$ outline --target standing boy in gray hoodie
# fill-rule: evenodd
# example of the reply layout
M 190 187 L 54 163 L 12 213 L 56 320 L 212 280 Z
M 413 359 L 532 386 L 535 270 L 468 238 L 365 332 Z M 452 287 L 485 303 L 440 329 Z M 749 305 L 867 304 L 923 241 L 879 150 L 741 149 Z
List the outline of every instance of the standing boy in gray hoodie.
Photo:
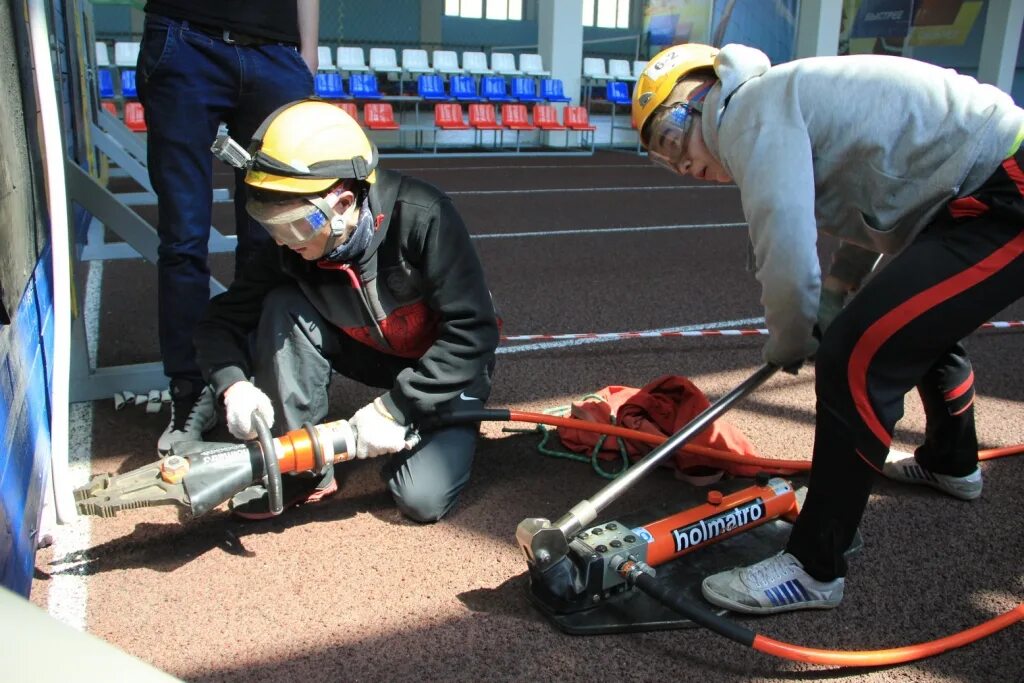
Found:
M 843 597 L 845 556 L 860 522 L 876 475 L 927 485 L 966 501 L 979 497 L 982 489 L 973 411 L 973 372 L 961 340 L 1024 293 L 1024 151 L 1024 113 L 1006 93 L 958 73 L 911 59 L 870 55 L 809 58 L 772 67 L 763 52 L 737 44 L 721 48 L 689 44 L 669 48 L 651 59 L 634 89 L 632 118 L 651 159 L 677 174 L 738 185 L 754 253 L 769 337 L 763 352 L 765 361 L 796 373 L 805 358 L 815 355 L 816 418 L 812 468 L 806 502 L 782 555 L 706 578 L 702 589 L 709 602 L 736 611 L 758 614 L 837 606 Z M 912 455 L 890 451 L 893 429 L 902 415 L 904 396 L 917 387 L 928 419 L 924 442 Z M 817 250 L 818 230 L 841 240 L 823 277 Z M 865 283 L 882 254 L 895 257 Z

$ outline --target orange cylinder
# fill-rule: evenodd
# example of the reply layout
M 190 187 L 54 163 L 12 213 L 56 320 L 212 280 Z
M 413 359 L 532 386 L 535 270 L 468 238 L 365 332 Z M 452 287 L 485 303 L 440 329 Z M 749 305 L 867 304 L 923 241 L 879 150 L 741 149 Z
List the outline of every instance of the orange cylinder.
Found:
M 274 440 L 278 450 L 278 459 L 281 473 L 300 472 L 317 469 L 312 441 L 309 433 L 304 427 L 288 432 Z
M 716 490 L 709 491 L 708 502 L 653 522 L 637 529 L 638 533 L 648 540 L 647 563 L 655 567 L 697 549 L 781 517 L 791 521 L 798 515 L 798 505 L 792 483 L 781 478 L 772 478 L 764 485 L 754 485 L 733 493 L 724 495 Z

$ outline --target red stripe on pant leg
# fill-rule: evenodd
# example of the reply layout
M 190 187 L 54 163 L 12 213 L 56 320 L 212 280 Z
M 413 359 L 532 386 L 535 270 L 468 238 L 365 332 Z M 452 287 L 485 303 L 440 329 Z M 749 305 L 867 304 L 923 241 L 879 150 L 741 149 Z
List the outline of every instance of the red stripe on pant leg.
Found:
M 979 216 L 985 213 L 989 210 L 988 206 L 973 196 L 969 196 L 949 201 L 947 207 L 952 217 L 956 218 L 973 217 Z
M 955 388 L 944 394 L 944 400 L 948 402 L 954 400 L 969 391 L 973 383 L 974 377 L 972 369 L 967 379 Z
M 965 406 L 958 410 L 950 414 L 955 417 L 960 415 L 967 411 L 973 404 L 974 400 L 974 397 L 972 397 Z
M 1014 157 L 1010 157 L 1001 164 L 1003 168 L 1010 178 L 1015 184 L 1020 194 L 1024 197 L 1024 173 Z
M 883 344 L 907 324 L 929 310 L 989 278 L 1024 253 L 1024 231 L 1012 240 L 975 265 L 921 292 L 890 311 L 868 328 L 854 347 L 848 365 L 848 376 L 851 393 L 859 414 L 876 438 L 888 448 L 891 442 L 891 436 L 881 424 L 871 404 L 867 388 L 867 374 L 870 363 Z M 1024 173 L 1020 173 L 1021 180 L 1024 184 Z

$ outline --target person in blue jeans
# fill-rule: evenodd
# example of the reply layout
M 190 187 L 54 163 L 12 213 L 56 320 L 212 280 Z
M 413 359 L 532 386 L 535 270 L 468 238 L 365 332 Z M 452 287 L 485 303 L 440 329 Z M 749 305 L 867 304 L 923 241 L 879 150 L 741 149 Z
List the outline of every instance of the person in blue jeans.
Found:
M 210 294 L 208 257 L 213 185 L 213 156 L 210 149 L 222 121 L 236 140 L 247 142 L 266 116 L 287 102 L 311 96 L 318 57 L 319 0 L 221 0 L 215 3 L 198 0 L 148 0 L 137 68 L 137 90 L 145 112 L 149 177 L 158 199 L 158 337 L 164 373 L 170 379 L 171 419 L 158 441 L 158 451 L 162 456 L 178 441 L 197 440 L 217 423 L 214 402 L 196 363 L 193 339 L 194 327 L 205 311 Z M 269 239 L 265 230 L 245 213 L 246 195 L 242 172 L 236 172 L 234 198 L 237 241 L 235 274 L 258 247 Z

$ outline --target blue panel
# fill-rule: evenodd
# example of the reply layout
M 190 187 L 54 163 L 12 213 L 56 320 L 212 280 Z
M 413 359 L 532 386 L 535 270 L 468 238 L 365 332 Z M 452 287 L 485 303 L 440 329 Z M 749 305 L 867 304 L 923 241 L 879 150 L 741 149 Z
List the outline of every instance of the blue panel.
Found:
M 52 283 L 45 253 L 33 273 L 12 322 L 8 355 L 0 360 L 0 426 L 4 427 L 0 458 L 0 581 L 10 589 L 27 596 L 31 585 L 44 483 L 49 471 L 49 388 L 44 352 L 53 354 L 53 316 Z M 40 317 L 44 320 L 44 334 L 40 335 Z
M 32 477 L 34 450 L 32 435 L 29 428 L 29 410 L 23 409 L 17 416 L 6 467 L 0 487 L 0 496 L 13 536 L 12 555 L 4 558 L 3 583 L 11 589 L 24 595 L 28 592 L 20 585 L 26 556 L 34 559 L 34 549 L 28 543 L 28 526 L 34 526 L 34 520 L 27 523 L 28 485 Z
M 39 325 L 41 331 L 43 350 L 43 361 L 45 365 L 45 381 L 47 387 L 51 387 L 53 378 L 54 336 L 53 283 L 50 250 L 46 249 L 36 266 L 34 278 L 36 284 Z M 45 404 L 49 406 L 48 399 Z
M 19 354 L 18 360 L 25 368 L 29 367 L 37 350 L 39 334 L 36 297 L 36 286 L 33 279 L 29 279 L 21 302 L 12 322 L 13 329 L 11 353 Z
M 4 357 L 0 363 L 0 408 L 3 412 L 3 417 L 0 421 L 0 427 L 6 427 L 8 410 L 13 401 L 15 391 L 13 374 L 9 357 Z M 5 428 L 3 432 L 5 434 L 10 432 Z

